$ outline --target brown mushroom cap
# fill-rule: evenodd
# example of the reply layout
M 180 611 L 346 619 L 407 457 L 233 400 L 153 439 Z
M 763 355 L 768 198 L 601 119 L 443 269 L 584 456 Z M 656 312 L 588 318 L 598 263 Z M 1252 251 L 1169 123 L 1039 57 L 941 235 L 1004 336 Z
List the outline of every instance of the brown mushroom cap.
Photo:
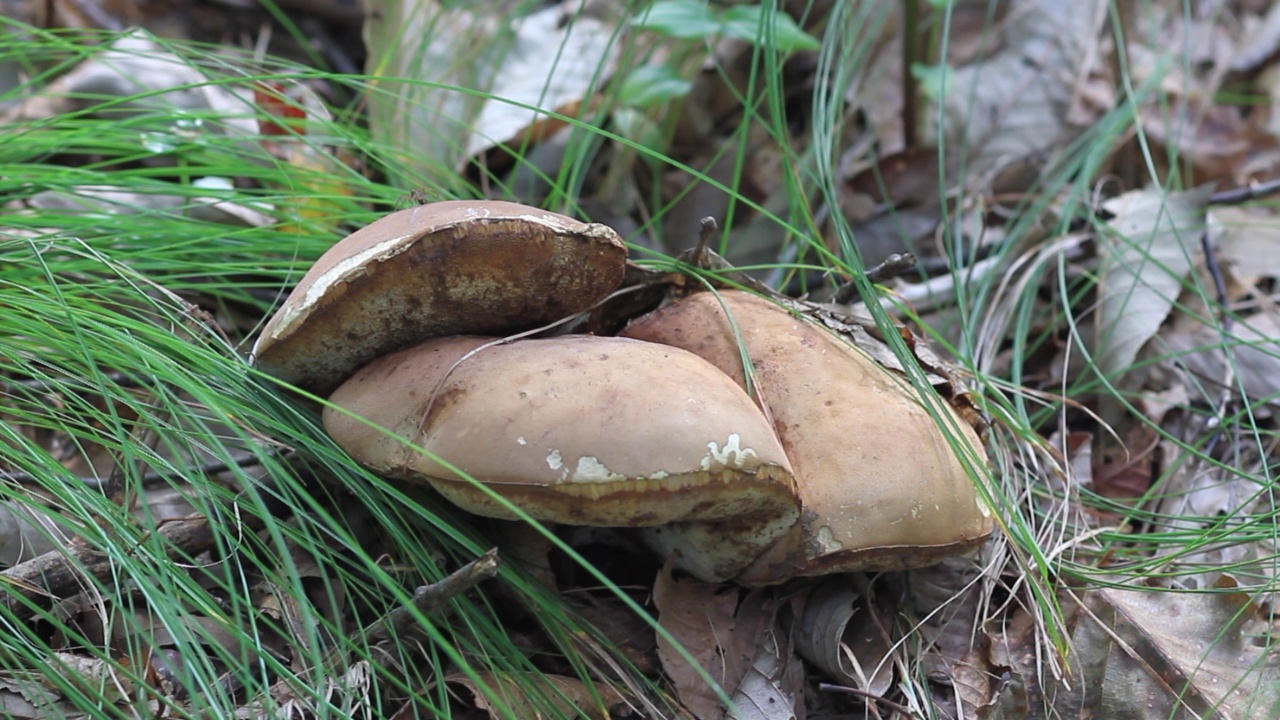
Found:
M 253 351 L 256 364 L 268 373 L 320 395 L 327 394 L 358 367 L 376 357 L 424 339 L 463 333 L 506 334 L 534 328 L 584 310 L 608 295 L 622 280 L 627 249 L 613 229 L 515 203 L 495 201 L 448 201 L 401 210 L 380 219 L 340 241 L 316 262 L 264 329 Z
M 802 521 L 737 579 L 748 584 L 771 584 L 793 577 L 854 570 L 887 570 L 926 565 L 976 545 L 993 531 L 992 516 L 938 424 L 922 405 L 917 391 L 831 333 L 762 298 L 744 292 L 730 291 L 719 294 L 738 326 L 752 364 L 757 395 L 770 414 L 795 472 L 802 505 Z M 746 388 L 741 352 L 720 301 L 712 292 L 690 296 L 632 322 L 622 335 L 687 349 L 707 359 Z M 976 458 L 986 459 L 975 433 L 952 411 L 961 441 L 968 443 Z
M 636 527 L 680 523 L 700 525 L 690 532 L 706 540 L 680 562 L 682 567 L 707 580 L 730 578 L 793 525 L 799 515 L 794 482 L 784 450 L 754 402 L 727 376 L 691 353 L 667 346 L 609 337 L 569 336 L 492 345 L 467 356 L 493 339 L 472 337 L 439 338 L 378 359 L 363 368 L 331 395 L 335 405 L 395 433 L 398 439 L 332 407 L 324 411 L 324 425 L 339 444 L 366 466 L 383 475 L 430 482 L 446 498 L 477 515 L 514 518 L 508 509 L 448 467 L 397 440 L 403 438 L 457 467 L 539 520 L 578 525 Z

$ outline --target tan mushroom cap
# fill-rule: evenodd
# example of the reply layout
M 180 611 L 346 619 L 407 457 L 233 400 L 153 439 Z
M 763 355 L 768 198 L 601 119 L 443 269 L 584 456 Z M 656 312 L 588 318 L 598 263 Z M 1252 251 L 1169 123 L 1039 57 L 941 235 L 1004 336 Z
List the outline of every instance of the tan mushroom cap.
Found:
M 360 366 L 378 356 L 428 338 L 465 333 L 506 334 L 534 328 L 584 310 L 608 295 L 623 280 L 626 246 L 611 228 L 518 204 L 498 201 L 447 201 L 397 211 L 340 240 L 316 262 L 265 327 L 253 351 L 256 364 L 270 374 L 323 396 Z
M 948 441 L 914 389 L 829 332 L 758 296 L 731 290 L 720 294 L 737 323 L 754 369 L 756 392 L 769 412 L 794 469 L 802 504 L 801 522 L 736 579 L 747 584 L 772 584 L 793 577 L 856 570 L 888 570 L 926 565 L 975 546 L 993 531 L 993 518 Z M 682 347 L 704 357 L 746 388 L 740 350 L 719 299 L 711 292 L 693 295 L 636 320 L 623 332 L 625 336 Z M 950 411 L 959 436 L 982 462 L 986 459 L 974 431 Z
M 538 520 L 577 525 L 637 527 L 679 523 L 703 523 L 695 533 L 709 540 L 680 565 L 706 580 L 731 577 L 797 522 L 799 512 L 791 468 L 781 445 L 756 405 L 731 379 L 697 356 L 676 348 L 620 338 L 571 336 L 492 345 L 467 356 L 492 338 L 458 337 L 433 340 L 371 362 L 334 392 L 331 402 L 438 456 L 478 480 Z M 354 458 L 382 475 L 429 482 L 445 497 L 468 511 L 488 517 L 511 518 L 515 515 L 475 485 L 431 457 L 342 412 L 327 407 L 323 422 L 330 433 Z

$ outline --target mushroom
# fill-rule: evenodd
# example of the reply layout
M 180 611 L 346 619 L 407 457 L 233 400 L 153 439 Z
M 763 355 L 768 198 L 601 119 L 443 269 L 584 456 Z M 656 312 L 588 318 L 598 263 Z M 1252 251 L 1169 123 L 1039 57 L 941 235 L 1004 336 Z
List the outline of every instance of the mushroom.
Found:
M 758 296 L 738 291 L 694 294 L 635 320 L 623 331 L 622 336 L 681 347 L 699 355 L 747 388 L 741 346 L 752 362 L 755 397 L 772 421 L 794 470 L 802 507 L 801 521 L 736 578 L 749 585 L 773 584 L 794 577 L 858 570 L 903 569 L 932 563 L 975 546 L 994 530 L 991 514 L 943 431 L 924 407 L 916 390 L 828 331 Z M 948 408 L 943 410 L 958 442 L 972 458 L 985 463 L 985 455 L 973 430 Z M 678 530 L 664 533 L 663 545 L 679 549 L 695 539 L 682 537 Z M 734 318 L 743 346 L 728 319 L 726 310 Z
M 506 334 L 535 328 L 584 310 L 608 295 L 623 280 L 626 247 L 613 229 L 519 204 L 497 201 L 447 201 L 406 209 L 387 215 L 338 242 L 316 262 L 265 327 L 253 350 L 254 362 L 266 372 L 323 397 L 366 361 L 427 338 L 465 333 Z
M 692 353 L 664 345 L 612 337 L 566 336 L 509 342 L 476 336 L 435 339 L 372 361 L 336 390 L 322 416 L 327 430 L 358 462 L 387 477 L 427 482 L 455 504 L 478 515 L 509 519 L 517 516 L 462 472 L 537 520 L 576 525 L 663 528 L 696 541 L 686 545 L 676 565 L 709 582 L 733 577 L 794 525 L 799 513 L 791 465 L 771 426 L 749 396 L 726 375 Z

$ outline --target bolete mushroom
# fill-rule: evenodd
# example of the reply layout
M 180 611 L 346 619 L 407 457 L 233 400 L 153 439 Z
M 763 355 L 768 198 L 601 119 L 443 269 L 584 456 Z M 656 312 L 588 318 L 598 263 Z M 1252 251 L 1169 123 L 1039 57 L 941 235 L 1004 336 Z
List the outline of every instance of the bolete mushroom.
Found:
M 566 524 L 614 527 L 664 527 L 698 541 L 686 547 L 676 565 L 707 581 L 726 579 L 738 573 L 795 524 L 799 513 L 791 466 L 771 426 L 749 396 L 726 375 L 694 354 L 669 346 L 611 337 L 566 336 L 504 343 L 491 338 L 459 337 L 436 339 L 374 360 L 336 389 L 322 417 L 328 432 L 354 458 L 384 476 L 428 482 L 453 503 L 478 515 L 500 518 L 516 517 L 488 493 L 453 470 L 459 469 L 536 519 Z
M 409 208 L 386 216 L 342 239 L 316 262 L 267 324 L 253 350 L 256 365 L 269 373 L 323 397 L 358 367 L 379 356 L 427 338 L 459 334 L 508 334 L 538 327 L 589 308 L 616 288 L 624 276 L 626 247 L 615 231 L 604 225 L 583 223 L 565 216 L 514 203 L 495 201 L 449 201 Z
M 755 396 L 771 418 L 794 469 L 802 506 L 801 522 L 736 578 L 746 584 L 772 584 L 794 577 L 857 570 L 903 569 L 932 563 L 975 546 L 993 531 L 993 520 L 963 464 L 915 390 L 827 330 L 757 296 L 738 291 L 694 294 L 633 321 L 621 335 L 683 348 L 702 356 L 746 389 L 742 346 L 752 363 Z M 986 459 L 975 433 L 947 407 L 956 441 L 981 462 Z M 665 533 L 664 545 L 679 549 L 691 541 L 678 531 Z M 725 311 L 732 315 L 740 334 L 741 346 Z

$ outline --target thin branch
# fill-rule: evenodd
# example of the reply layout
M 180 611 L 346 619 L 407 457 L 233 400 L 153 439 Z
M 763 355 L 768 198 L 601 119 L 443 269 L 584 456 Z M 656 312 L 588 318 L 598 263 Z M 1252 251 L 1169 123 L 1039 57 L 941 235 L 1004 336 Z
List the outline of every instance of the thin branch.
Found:
M 64 598 L 82 592 L 90 579 L 106 584 L 119 573 L 118 558 L 102 551 L 83 540 L 77 540 L 0 572 L 0 606 L 9 616 L 25 616 L 32 606 L 47 607 Z M 218 535 L 205 515 L 194 515 L 189 517 L 162 523 L 153 531 L 163 540 L 165 556 L 172 561 L 185 563 L 215 546 Z M 266 525 L 262 519 L 252 515 L 238 517 L 241 532 L 254 532 Z
M 1239 204 L 1276 194 L 1280 194 L 1280 179 L 1274 179 L 1244 187 L 1230 189 L 1212 194 L 1209 199 L 1209 205 L 1226 205 Z
M 292 683 L 306 678 L 321 667 L 332 673 L 349 665 L 349 648 L 361 645 L 372 646 L 382 642 L 403 638 L 410 630 L 418 625 L 416 610 L 424 614 L 435 612 L 445 605 L 449 600 L 466 592 L 484 580 L 495 576 L 500 565 L 496 547 L 435 583 L 417 589 L 408 605 L 398 608 L 356 632 L 347 645 L 336 647 L 328 652 L 319 665 L 303 672 L 296 678 L 282 678 L 266 692 L 275 698 L 296 693 Z M 224 692 L 235 695 L 244 689 L 243 673 L 228 671 L 218 681 Z M 248 708 L 262 703 L 260 698 L 246 703 Z
M 411 628 L 417 625 L 419 614 L 431 614 L 450 600 L 468 591 L 481 582 L 495 576 L 500 566 L 498 551 L 494 548 L 435 583 L 417 588 L 409 604 L 397 608 L 383 618 L 370 625 L 363 631 L 369 644 L 384 642 L 403 635 Z
M 263 459 L 259 455 L 249 454 L 232 462 L 220 461 L 212 461 L 193 469 L 189 468 L 181 470 L 154 470 L 141 475 L 141 482 L 144 487 L 151 487 L 180 478 L 188 478 L 194 475 L 206 478 L 225 472 L 233 468 L 245 468 L 261 463 Z M 12 482 L 29 485 L 38 485 L 44 482 L 45 478 L 29 472 L 13 471 L 15 472 L 0 472 L 0 482 Z M 97 477 L 77 477 L 88 487 L 99 487 L 105 485 L 105 479 Z
M 878 284 L 892 278 L 907 273 L 917 265 L 917 258 L 911 253 L 891 254 L 878 265 L 866 271 L 866 278 L 869 283 Z M 856 282 L 851 281 L 838 288 L 834 298 L 834 303 L 843 305 L 852 303 L 860 297 L 860 291 Z
M 708 216 L 701 219 L 700 224 L 699 238 L 696 246 L 690 255 L 689 261 L 694 265 L 700 267 L 708 267 L 707 257 L 708 245 L 711 238 L 718 228 L 718 224 L 714 217 Z
M 873 701 L 899 713 L 911 717 L 919 717 L 912 709 L 904 705 L 889 700 L 873 693 L 850 687 L 825 683 L 819 683 L 819 690 L 826 692 L 835 692 L 849 694 Z
M 1201 243 L 1207 269 L 1213 281 L 1217 301 L 1222 311 L 1221 330 L 1223 336 L 1231 335 L 1234 323 L 1229 306 L 1229 300 L 1224 278 L 1208 233 L 1201 233 Z M 1222 434 L 1221 425 L 1230 401 L 1232 388 L 1229 375 L 1224 380 L 1221 395 L 1214 409 L 1214 413 L 1206 427 L 1212 433 L 1205 445 L 1204 456 L 1211 456 Z M 1223 348 L 1224 357 L 1226 361 L 1224 366 L 1227 373 L 1233 372 L 1230 343 L 1224 343 Z

